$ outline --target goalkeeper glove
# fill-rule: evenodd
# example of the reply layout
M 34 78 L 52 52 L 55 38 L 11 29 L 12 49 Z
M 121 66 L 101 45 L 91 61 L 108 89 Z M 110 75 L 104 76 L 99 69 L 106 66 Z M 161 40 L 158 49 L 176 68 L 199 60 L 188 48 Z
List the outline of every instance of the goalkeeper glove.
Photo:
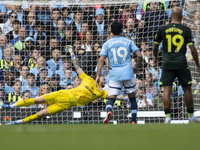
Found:
M 71 57 L 71 61 L 72 60 L 76 59 L 76 56 L 75 55 L 73 46 L 69 45 L 66 46 L 66 47 L 70 53 Z

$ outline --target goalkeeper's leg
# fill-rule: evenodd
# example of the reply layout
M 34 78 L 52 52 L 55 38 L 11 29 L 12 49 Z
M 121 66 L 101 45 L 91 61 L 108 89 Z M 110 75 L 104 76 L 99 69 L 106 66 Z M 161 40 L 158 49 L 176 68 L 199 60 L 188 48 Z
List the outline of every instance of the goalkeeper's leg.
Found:
M 45 103 L 45 101 L 43 97 L 44 96 L 39 96 L 41 97 L 32 98 L 19 101 L 11 105 L 3 104 L 1 106 L 2 109 L 9 109 L 18 107 L 31 106 L 29 105 L 41 104 Z
M 62 107 L 62 106 L 55 103 L 51 105 L 50 105 L 46 108 L 42 110 L 35 114 L 23 119 L 11 122 L 11 123 L 6 124 L 6 125 L 10 125 L 22 123 L 25 123 L 40 119 L 41 117 L 49 115 L 55 114 L 59 112 L 61 112 L 65 110 L 66 110 L 66 109 Z M 71 106 L 68 107 L 68 108 L 69 109 Z

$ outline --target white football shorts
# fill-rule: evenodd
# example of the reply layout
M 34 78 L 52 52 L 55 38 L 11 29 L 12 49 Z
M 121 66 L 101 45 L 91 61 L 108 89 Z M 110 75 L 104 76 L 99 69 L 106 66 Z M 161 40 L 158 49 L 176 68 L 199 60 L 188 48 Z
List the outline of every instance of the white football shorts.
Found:
M 130 94 L 131 93 L 136 92 L 136 80 L 134 77 L 133 79 L 122 81 L 113 81 L 109 80 L 108 96 L 115 95 L 120 95 L 121 93 L 122 88 L 124 87 L 126 94 Z

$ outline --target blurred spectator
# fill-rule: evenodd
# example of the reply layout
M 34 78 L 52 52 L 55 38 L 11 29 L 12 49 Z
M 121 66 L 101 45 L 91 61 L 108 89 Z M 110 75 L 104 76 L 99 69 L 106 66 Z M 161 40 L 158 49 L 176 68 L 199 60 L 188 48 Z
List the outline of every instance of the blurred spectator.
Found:
M 85 54 L 85 50 L 81 48 L 82 43 L 81 45 L 81 39 L 79 38 L 75 40 L 74 39 L 73 48 L 74 46 L 74 51 L 77 56 L 77 57 L 81 57 L 81 55 Z M 67 51 L 68 53 L 68 50 Z
M 28 99 L 31 98 L 31 92 L 29 90 L 25 90 L 22 95 L 22 100 Z
M 89 25 L 91 22 L 92 20 L 93 22 L 94 14 L 95 11 L 93 6 L 92 8 L 91 5 L 84 4 L 82 9 L 83 11 L 83 20 L 88 22 Z
M 5 92 L 4 88 L 0 88 L 0 105 L 2 105 L 6 100 Z
M 159 28 L 160 27 L 168 23 L 168 19 L 167 15 L 164 10 L 158 10 L 158 4 L 155 2 L 150 2 L 150 10 L 145 12 L 144 13 L 139 24 L 139 28 L 142 29 L 143 29 L 143 37 L 147 37 L 150 42 L 152 43 L 153 41 L 153 39 L 155 35 Z
M 51 77 L 53 73 L 52 72 L 50 68 L 46 66 L 46 59 L 45 61 L 44 57 L 41 56 L 37 58 L 37 64 L 36 62 L 37 65 L 38 66 L 32 69 L 30 69 L 30 73 L 33 73 L 35 75 L 35 79 L 36 79 L 40 69 L 42 68 L 46 68 L 48 71 L 48 76 Z
M 14 66 L 16 70 L 20 72 L 20 68 L 22 63 L 22 60 L 20 55 L 15 55 L 13 61 L 13 66 Z
M 12 104 L 16 102 L 21 100 L 22 96 L 21 92 L 22 86 L 22 82 L 19 80 L 15 80 L 13 87 L 13 89 L 14 91 L 9 93 L 6 95 L 7 99 L 7 102 L 5 103 Z
M 82 81 L 79 76 L 76 76 L 74 79 L 74 83 L 73 81 L 74 87 L 78 87 L 81 83 Z
M 57 24 L 55 30 L 52 34 L 52 35 L 57 37 L 58 41 L 60 41 L 64 38 L 66 25 L 65 21 L 63 19 L 59 19 L 57 22 Z
M 37 20 L 42 21 L 45 25 L 46 23 L 46 22 L 50 21 L 51 17 L 51 14 L 50 7 L 46 5 L 37 5 L 35 11 L 36 12 Z
M 40 38 L 42 36 L 46 37 L 44 38 L 45 42 L 43 46 L 46 44 L 46 39 L 47 41 L 46 36 L 46 34 L 44 28 L 45 30 L 45 26 L 43 22 L 41 21 L 36 21 L 35 25 L 36 29 L 34 34 L 33 37 L 35 43 L 37 43 L 37 42 Z
M 103 32 L 102 36 L 100 36 L 98 42 L 101 43 L 102 46 L 103 44 L 104 43 L 112 37 L 111 29 L 111 25 L 113 22 L 114 21 L 110 21 L 109 24 L 108 28 Z
M 79 36 L 81 40 L 84 40 L 84 36 L 85 37 L 88 30 L 88 23 L 86 22 L 82 22 L 81 27 L 81 29 L 79 33 Z
M 19 50 L 19 51 L 25 48 L 25 43 L 24 42 L 26 38 L 27 34 L 27 32 L 25 28 L 26 27 L 20 27 L 19 32 L 19 37 L 16 38 L 10 41 L 10 44 L 11 42 L 13 46 L 14 44 L 15 49 Z
M 119 6 L 109 4 L 105 4 L 103 7 L 105 14 L 105 20 L 111 21 L 118 20 L 119 20 L 119 10 L 118 12 Z
M 46 47 L 46 51 L 42 51 L 41 54 L 41 56 L 45 56 L 47 61 L 48 60 L 51 58 L 52 54 L 52 50 L 56 47 L 58 47 L 60 43 L 59 42 L 57 38 L 58 37 L 52 36 L 51 36 L 49 44 L 49 47 Z
M 25 64 L 31 69 L 35 68 L 36 66 L 37 68 L 37 60 L 41 55 L 40 47 L 39 46 L 36 46 L 32 47 L 31 57 L 30 58 L 25 60 Z
M 73 21 L 73 19 L 69 16 L 69 12 L 67 7 L 63 7 L 62 10 L 62 18 L 65 22 L 68 27 Z
M 6 34 L 13 30 L 13 26 L 12 25 L 15 19 L 16 21 L 17 17 L 17 13 L 13 11 L 11 11 L 8 16 L 8 19 L 6 23 L 4 24 L 3 29 L 4 34 Z
M 61 19 L 61 13 L 60 9 L 56 8 L 54 8 L 51 13 L 51 20 L 47 22 L 46 23 L 46 33 L 48 41 L 51 37 L 50 38 L 51 34 L 52 33 L 56 30 L 54 29 L 56 29 L 58 20 Z
M 72 69 L 71 71 L 71 69 L 67 69 L 64 71 L 65 79 L 63 80 L 61 80 L 60 85 L 63 89 L 64 88 L 69 84 L 67 83 L 73 83 Z
M 26 16 L 27 16 L 26 11 L 25 12 L 22 8 L 22 5 L 14 5 L 15 9 L 14 10 L 17 14 L 17 20 L 19 20 L 20 21 L 22 25 L 24 25 L 24 21 Z
M 151 99 L 149 97 L 148 99 L 145 93 L 146 93 L 146 88 L 141 86 L 140 86 L 137 91 L 137 96 L 136 97 L 138 108 L 139 108 L 153 107 L 153 104 Z
M 138 39 L 139 41 L 138 35 L 139 37 L 138 32 L 140 31 L 136 30 L 138 29 L 134 27 L 135 25 L 133 18 L 127 18 L 127 20 L 125 26 L 126 27 L 123 31 L 123 33 L 125 37 L 130 39 L 131 40 L 135 42 L 133 43 L 139 44 L 139 42 Z
M 3 57 L 3 50 L 6 46 L 7 42 L 7 38 L 6 35 L 2 34 L 0 34 L 0 61 Z
M 51 92 L 50 90 L 50 86 L 48 84 L 44 84 L 39 87 L 39 91 L 37 96 L 41 96 L 45 94 L 47 94 Z M 39 104 L 38 108 L 39 106 L 39 108 L 43 108 L 47 106 L 46 104 Z
M 71 29 L 73 28 L 70 26 L 69 26 L 65 28 L 65 36 L 62 40 L 61 43 L 62 47 L 65 47 L 67 45 L 73 45 L 74 40 L 75 40 L 78 35 L 76 31 Z
M 69 90 L 70 89 L 74 88 L 74 85 L 71 83 L 69 83 L 67 84 L 65 89 Z
M 6 5 L 4 4 L 0 4 L 0 23 L 5 23 L 6 11 Z
M 31 37 L 26 37 L 25 42 L 24 40 L 25 46 L 24 44 L 24 49 L 16 52 L 16 53 L 20 53 L 21 57 L 22 55 L 22 60 L 25 61 L 29 60 L 31 56 L 32 51 L 34 47 L 34 39 Z
M 36 26 L 35 22 L 36 24 L 36 17 L 35 12 L 29 12 L 29 14 L 27 16 L 27 20 L 25 24 L 25 27 L 28 33 L 26 34 L 31 37 L 35 34 L 36 30 L 35 24 Z
M 72 30 L 77 32 L 78 33 L 82 32 L 81 31 L 81 26 L 83 19 L 83 11 L 81 9 L 77 9 L 75 13 L 74 20 L 71 24 L 72 28 Z
M 0 60 L 0 68 L 4 71 L 11 66 L 13 66 L 13 58 L 12 60 L 13 52 L 13 47 L 10 46 L 12 45 L 8 45 L 8 46 L 4 48 L 4 55 L 3 59 Z
M 125 26 L 127 22 L 127 20 L 131 17 L 130 6 L 128 5 L 126 6 L 125 7 L 123 13 L 119 21 L 120 22 Z
M 60 76 L 60 80 L 65 80 L 65 75 L 64 71 L 68 69 L 72 71 L 72 80 L 74 80 L 74 77 L 78 75 L 77 74 L 76 72 L 72 70 L 72 65 L 71 60 L 68 60 L 67 57 L 64 57 L 62 60 L 63 64 L 62 67 L 64 68 L 60 68 L 58 71 L 57 69 L 55 73 L 59 75 Z
M 83 38 L 82 46 L 80 46 L 84 49 L 85 49 L 86 52 L 91 51 L 92 51 L 93 43 L 93 39 L 92 32 L 91 31 L 87 31 L 84 37 Z
M 158 89 L 156 84 L 155 86 L 156 79 L 154 78 L 153 77 L 151 73 L 146 73 L 145 76 L 146 80 L 145 81 L 146 92 L 152 95 L 152 96 L 156 96 L 158 93 Z
M 21 24 L 19 20 L 14 20 L 12 26 L 13 26 L 13 30 L 7 33 L 7 35 L 6 35 L 9 42 L 14 39 L 19 37 L 19 31 Z
M 29 72 L 29 70 L 30 70 L 28 66 L 22 65 L 20 71 L 20 75 L 19 79 L 22 83 L 22 86 L 26 86 L 28 84 L 27 80 L 27 76 Z
M 130 6 L 130 10 L 131 16 L 130 14 L 131 18 L 138 19 L 134 21 L 137 21 L 135 23 L 137 24 L 140 19 L 141 21 L 141 18 L 144 12 L 140 7 L 139 9 L 139 4 L 137 3 L 131 3 Z
M 37 96 L 41 96 L 45 94 L 47 94 L 51 92 L 50 90 L 50 86 L 48 84 L 44 84 L 40 86 L 39 91 Z
M 52 49 L 52 56 L 53 58 L 47 61 L 47 65 L 48 65 L 52 72 L 53 73 L 57 72 L 56 71 L 61 69 L 62 67 L 63 69 L 63 63 L 61 57 L 61 53 L 60 49 L 62 49 L 60 47 L 56 47 Z
M 57 74 L 53 74 L 50 81 L 50 91 L 52 92 L 61 90 L 60 81 L 60 76 Z
M 90 27 L 92 32 L 93 30 L 93 37 L 94 41 L 99 39 L 101 35 L 102 37 L 104 31 L 105 32 L 107 30 L 108 26 L 108 21 L 104 19 L 105 14 L 103 9 L 101 8 L 100 8 L 96 10 L 95 15 L 96 18 L 95 21 L 94 20 L 90 26 L 89 24 L 89 29 Z
M 159 107 L 163 108 L 163 102 L 164 92 L 164 88 L 162 87 L 159 94 L 153 98 L 153 103 L 154 107 Z
M 1 88 L 2 86 L 5 90 L 5 94 L 7 94 L 13 92 L 13 88 L 12 87 L 14 84 L 15 78 L 16 80 L 19 76 L 20 75 L 18 71 L 12 66 L 10 67 L 9 68 L 5 70 L 4 75 L 4 79 L 1 85 Z
M 37 77 L 36 82 L 36 86 L 38 86 L 38 87 L 44 84 L 45 84 L 49 83 L 50 79 L 50 77 L 48 77 L 48 70 L 45 68 L 41 68 Z
M 22 93 L 26 90 L 32 91 L 31 92 L 31 98 L 33 98 L 37 96 L 39 88 L 35 86 L 35 75 L 33 73 L 29 73 L 27 76 L 27 80 L 28 84 L 27 85 L 22 87 Z
M 158 85 L 160 82 L 161 75 L 162 73 L 162 69 L 155 64 L 155 57 L 150 57 L 149 60 L 148 66 L 146 68 L 146 72 L 152 74 L 154 82 L 154 83 Z

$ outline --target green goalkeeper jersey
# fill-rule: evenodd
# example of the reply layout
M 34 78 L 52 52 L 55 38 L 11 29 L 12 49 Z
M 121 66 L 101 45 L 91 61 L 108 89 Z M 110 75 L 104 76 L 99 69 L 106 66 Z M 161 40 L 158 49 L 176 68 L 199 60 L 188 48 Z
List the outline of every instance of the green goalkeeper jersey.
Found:
M 194 44 L 194 40 L 190 28 L 187 27 L 181 24 L 177 24 L 171 23 L 169 24 L 164 26 L 160 28 L 158 32 L 155 37 L 154 43 L 159 45 L 162 40 L 162 62 L 163 66 L 162 66 L 164 70 L 172 70 L 186 68 L 187 66 L 187 62 L 185 54 L 186 54 L 187 49 L 187 45 L 191 45 Z

